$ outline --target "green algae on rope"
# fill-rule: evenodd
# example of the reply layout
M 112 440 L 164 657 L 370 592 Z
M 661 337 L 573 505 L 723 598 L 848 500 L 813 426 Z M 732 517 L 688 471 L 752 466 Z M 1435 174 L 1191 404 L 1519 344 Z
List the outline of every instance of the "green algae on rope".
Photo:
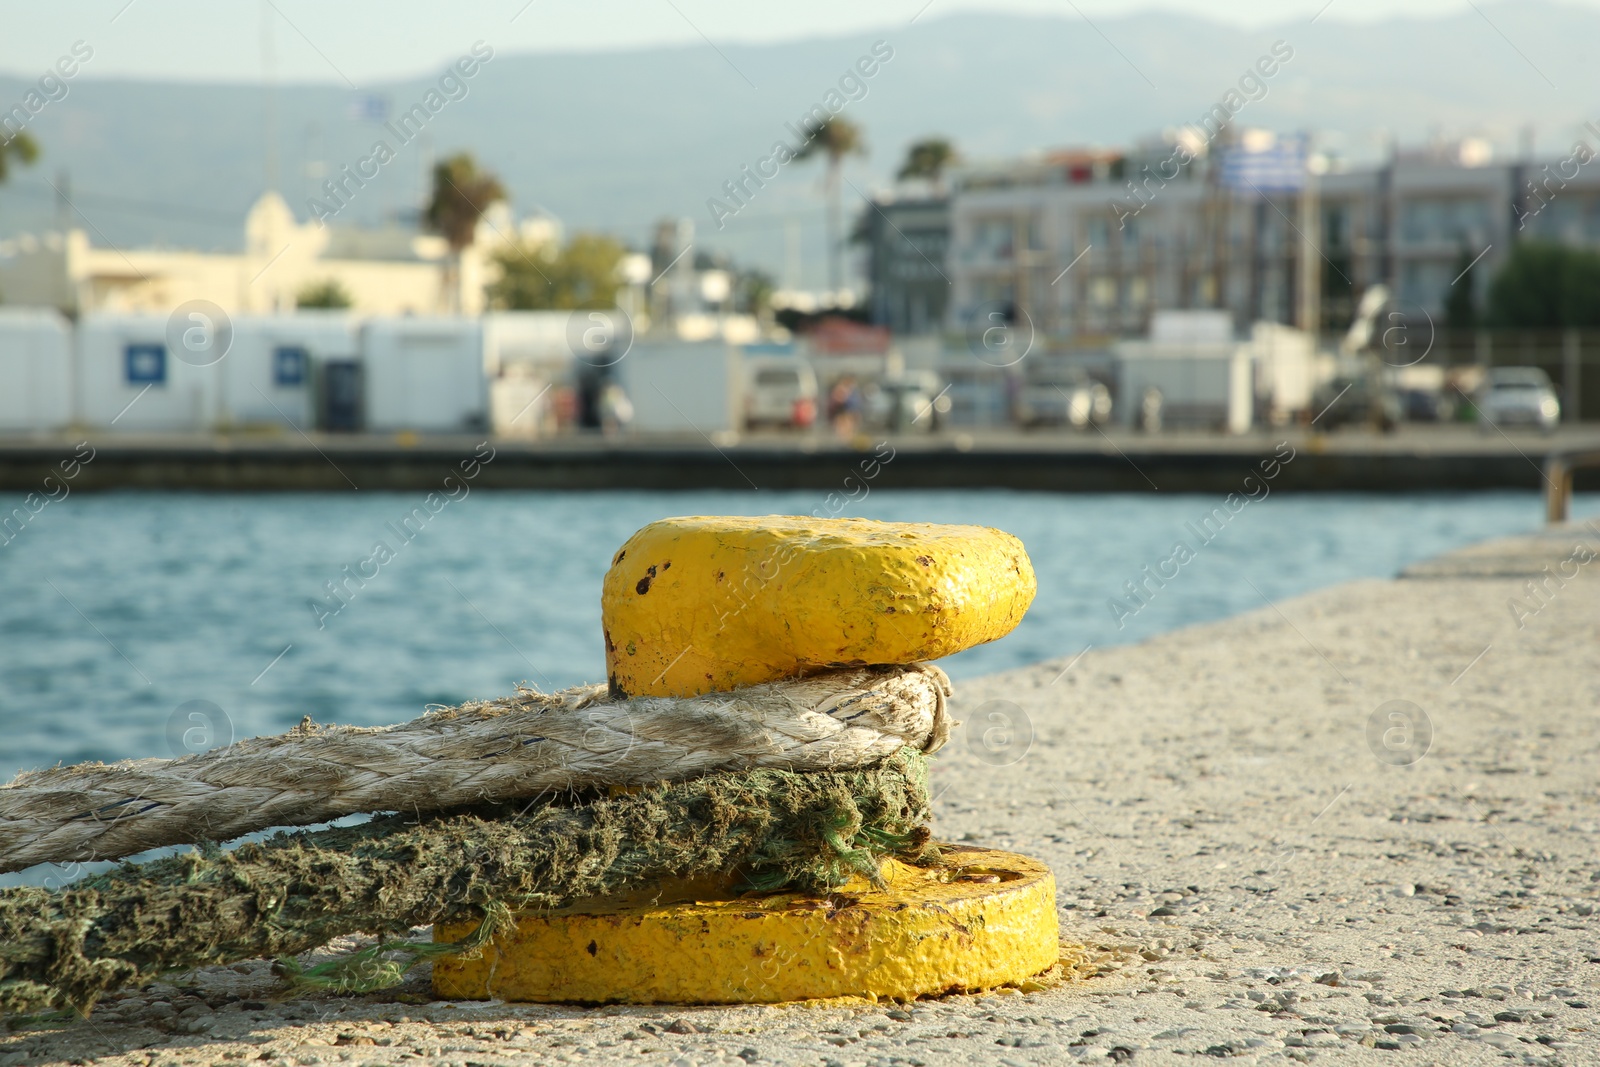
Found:
M 264 956 L 290 957 L 352 932 L 391 936 L 444 919 L 477 916 L 485 939 L 504 909 L 554 909 L 584 898 L 628 891 L 662 878 L 736 872 L 753 888 L 826 892 L 856 873 L 876 874 L 876 861 L 891 854 L 914 862 L 931 858 L 926 756 L 908 747 L 876 765 L 853 770 L 725 772 L 614 796 L 579 794 L 514 805 L 487 806 L 422 816 L 386 815 L 356 827 L 284 834 L 224 852 L 212 847 L 140 865 L 128 864 L 58 891 L 28 887 L 0 891 L 0 1012 L 15 1013 L 67 1006 L 86 1011 L 106 991 L 153 980 L 168 972 Z M 348 991 L 381 987 L 430 954 L 408 945 L 370 950 L 362 965 L 287 972 L 296 985 Z

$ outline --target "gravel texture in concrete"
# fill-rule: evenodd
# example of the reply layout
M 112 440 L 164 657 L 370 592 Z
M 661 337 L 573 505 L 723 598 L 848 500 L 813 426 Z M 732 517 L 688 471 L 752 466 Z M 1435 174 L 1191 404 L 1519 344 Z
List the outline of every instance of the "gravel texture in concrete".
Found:
M 1043 857 L 1057 871 L 1063 933 L 1090 950 L 1076 977 L 990 994 L 891 1004 L 833 1002 L 773 1007 L 589 1008 L 432 1001 L 423 974 L 380 996 L 281 1000 L 266 961 L 214 968 L 105 1002 L 87 1021 L 0 1037 L 0 1063 L 194 1064 L 260 1060 L 275 1063 L 1035 1064 L 1086 1061 L 1194 1064 L 1196 1057 L 1399 1064 L 1600 1063 L 1600 792 L 1600 523 L 1470 549 L 1412 568 L 1403 579 L 1347 584 L 1128 647 L 1069 651 L 1058 661 L 961 685 L 956 710 L 965 723 L 935 767 L 939 835 Z M 1181 595 L 1181 574 L 1159 595 Z

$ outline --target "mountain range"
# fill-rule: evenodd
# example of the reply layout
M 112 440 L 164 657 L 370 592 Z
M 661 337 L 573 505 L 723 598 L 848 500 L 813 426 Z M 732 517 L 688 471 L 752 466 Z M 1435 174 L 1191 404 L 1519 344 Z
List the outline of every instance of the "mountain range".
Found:
M 447 67 L 355 93 L 344 84 L 292 84 L 274 88 L 96 79 L 91 61 L 29 124 L 44 156 L 0 187 L 0 237 L 50 228 L 71 213 L 98 244 L 238 248 L 244 212 L 276 172 L 278 186 L 303 218 L 322 174 L 369 157 L 377 140 L 389 140 L 396 157 L 350 199 L 335 221 L 370 225 L 415 211 L 431 156 L 467 149 L 503 178 L 518 211 L 548 211 L 572 230 L 606 230 L 642 247 L 656 218 L 685 215 L 696 222 L 696 246 L 764 267 L 788 283 L 819 285 L 823 278 L 821 165 L 790 162 L 719 230 L 707 202 L 782 141 L 792 145 L 799 118 L 837 92 L 845 115 L 863 126 L 870 154 L 845 164 L 847 202 L 888 187 L 909 143 L 922 135 L 947 135 L 969 159 L 994 159 L 1070 145 L 1120 145 L 1195 121 L 1279 41 L 1293 52 L 1238 119 L 1248 125 L 1317 131 L 1320 143 L 1348 159 L 1375 159 L 1392 139 L 1409 144 L 1434 136 L 1478 135 L 1511 153 L 1532 127 L 1541 152 L 1561 152 L 1583 120 L 1600 117 L 1600 77 L 1585 51 L 1600 35 L 1600 11 L 1535 0 L 1517 0 L 1439 17 L 1342 24 L 1333 14 L 1254 31 L 1169 13 L 1100 18 L 957 14 L 886 25 L 875 32 L 760 45 L 723 43 L 582 54 L 494 52 L 407 144 L 385 131 L 439 87 Z M 0 75 L 0 111 L 22 101 L 38 76 Z M 474 41 L 439 43 L 450 61 L 471 55 Z M 868 78 L 858 74 L 875 50 L 889 53 Z

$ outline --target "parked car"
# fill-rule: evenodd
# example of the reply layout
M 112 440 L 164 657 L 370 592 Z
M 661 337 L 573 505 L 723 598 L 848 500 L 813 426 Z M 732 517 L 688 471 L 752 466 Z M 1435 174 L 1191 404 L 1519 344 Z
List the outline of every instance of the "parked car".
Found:
M 1535 426 L 1545 433 L 1554 432 L 1560 418 L 1560 404 L 1549 378 L 1543 370 L 1535 367 L 1504 367 L 1491 370 L 1476 400 L 1480 430 L 1487 432 L 1496 427 L 1515 425 Z
M 1316 429 L 1331 430 L 1341 425 L 1369 425 L 1383 432 L 1393 431 L 1406 413 L 1401 395 L 1375 375 L 1337 376 L 1314 391 L 1312 406 Z
M 818 385 L 815 373 L 806 361 L 792 357 L 748 358 L 745 363 L 746 401 L 746 423 L 748 427 L 773 426 L 792 428 L 807 428 L 813 425 L 817 416 Z
M 867 423 L 893 431 L 917 431 L 934 432 L 941 428 L 952 407 L 947 388 L 935 372 L 923 370 L 905 371 L 901 376 L 870 383 L 865 392 Z
M 1412 422 L 1433 422 L 1448 421 L 1451 416 L 1450 398 L 1437 391 L 1416 388 L 1400 389 L 1400 396 L 1405 420 Z
M 1113 410 L 1112 396 L 1107 386 L 1083 373 L 1056 379 L 1024 381 L 1017 395 L 1015 417 L 1018 424 L 1026 428 L 1049 426 L 1069 426 L 1076 429 L 1102 425 L 1110 420 Z

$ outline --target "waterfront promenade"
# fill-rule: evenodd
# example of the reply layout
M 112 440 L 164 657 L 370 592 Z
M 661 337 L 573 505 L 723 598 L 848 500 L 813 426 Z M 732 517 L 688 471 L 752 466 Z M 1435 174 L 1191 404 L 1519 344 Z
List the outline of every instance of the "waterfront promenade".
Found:
M 1069 432 L 960 431 L 907 435 L 866 434 L 846 443 L 827 435 L 697 435 L 613 440 L 587 435 L 526 442 L 463 434 L 450 436 L 297 434 L 293 433 L 174 436 L 97 434 L 54 438 L 0 438 L 0 491 L 35 492 L 63 459 L 93 455 L 73 482 L 72 489 L 324 490 L 329 491 L 433 489 L 464 461 L 491 456 L 475 485 L 485 488 L 560 489 L 839 489 L 846 479 L 875 488 L 1004 488 L 1021 490 L 1112 492 L 1186 491 L 1233 492 L 1261 458 L 1293 454 L 1273 488 L 1289 490 L 1413 492 L 1422 490 L 1541 489 L 1541 464 L 1550 450 L 1600 449 L 1600 426 L 1566 427 L 1549 436 L 1523 430 L 1482 432 L 1472 427 L 1421 425 L 1386 436 L 1357 430 L 1322 435 L 1297 426 L 1239 436 L 1188 434 L 1140 435 L 1121 430 Z M 1600 471 L 1579 472 L 1578 489 L 1600 488 Z

